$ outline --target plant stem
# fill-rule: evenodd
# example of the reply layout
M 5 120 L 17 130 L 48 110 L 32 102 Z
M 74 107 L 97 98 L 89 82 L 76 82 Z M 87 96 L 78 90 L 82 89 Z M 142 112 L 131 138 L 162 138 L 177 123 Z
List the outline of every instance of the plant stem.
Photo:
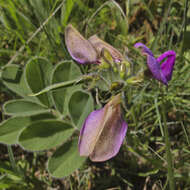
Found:
M 34 94 L 30 94 L 29 96 L 37 96 L 50 91 L 53 90 L 64 87 L 66 87 L 78 84 L 84 82 L 84 81 L 93 80 L 93 77 L 100 77 L 101 80 L 109 87 L 110 87 L 110 84 L 104 79 L 105 78 L 101 76 L 96 73 L 92 73 L 94 74 L 83 75 L 80 77 L 79 78 L 64 82 L 56 83 L 46 87 L 40 91 Z
M 18 171 L 15 160 L 12 149 L 11 145 L 7 145 L 8 153 L 11 164 L 12 167 L 15 172 L 17 173 Z
M 169 137 L 168 128 L 166 121 L 166 117 L 165 110 L 164 102 L 163 101 L 161 105 L 162 109 L 162 114 L 164 125 L 164 137 L 165 139 L 166 153 L 167 166 L 168 172 L 169 188 L 171 190 L 175 190 L 174 175 L 173 168 L 173 164 L 171 150 L 171 146 Z

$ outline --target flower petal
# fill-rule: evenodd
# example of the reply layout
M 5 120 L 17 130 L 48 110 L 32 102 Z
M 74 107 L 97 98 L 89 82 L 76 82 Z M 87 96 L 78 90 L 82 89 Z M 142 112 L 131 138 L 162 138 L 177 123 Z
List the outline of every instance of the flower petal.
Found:
M 127 123 L 123 120 L 121 118 L 111 120 L 105 125 L 104 129 L 101 134 L 91 155 L 90 156 L 90 160 L 98 162 L 105 161 L 113 157 L 118 153 L 121 146 L 125 137 L 127 130 Z
M 117 95 L 110 101 L 101 109 L 92 112 L 87 118 L 84 124 L 80 134 L 79 141 L 79 152 L 81 156 L 89 156 L 92 161 L 96 161 L 98 162 L 107 160 L 111 158 L 117 154 L 124 139 L 127 129 L 127 125 L 123 119 L 122 119 L 120 103 L 120 95 Z
M 134 47 L 139 48 L 137 47 L 142 47 L 142 53 L 147 56 L 147 64 L 154 78 L 162 82 L 166 85 L 167 85 L 167 80 L 163 73 L 162 72 L 160 65 L 149 48 L 144 45 L 145 44 L 140 43 L 136 43 Z
M 171 80 L 172 76 L 173 69 L 175 62 L 176 57 L 176 53 L 172 50 L 170 50 L 164 53 L 159 57 L 157 58 L 157 62 L 160 63 L 164 58 L 168 58 L 161 64 L 161 69 L 163 74 L 167 80 L 167 81 Z
M 168 84 L 167 80 L 163 73 L 162 72 L 160 65 L 156 60 L 154 57 L 147 55 L 147 64 L 154 78 L 162 82 L 166 85 Z
M 103 118 L 104 114 L 104 108 L 97 110 L 90 113 L 88 117 L 87 117 L 83 126 L 80 132 L 79 143 L 79 152 L 81 156 L 88 156 L 92 153 L 95 146 L 96 140 L 96 139 L 98 135 L 102 129 L 101 122 Z
M 147 54 L 154 57 L 153 53 L 152 52 L 147 46 L 142 43 L 138 42 L 140 43 L 137 43 L 133 46 L 136 48 L 142 47 L 143 49 L 142 48 L 142 53 Z
M 82 64 L 91 63 L 96 63 L 98 60 L 98 54 L 95 49 L 88 40 L 85 39 L 70 23 L 66 28 L 65 31 L 65 42 L 68 50 L 72 58 L 78 62 Z
M 110 53 L 115 62 L 120 62 L 124 59 L 121 53 L 115 48 L 109 44 L 102 40 L 96 35 L 94 35 L 92 36 L 88 39 L 90 43 L 94 46 L 99 54 L 100 56 L 102 52 L 102 51 L 104 48 L 108 50 Z

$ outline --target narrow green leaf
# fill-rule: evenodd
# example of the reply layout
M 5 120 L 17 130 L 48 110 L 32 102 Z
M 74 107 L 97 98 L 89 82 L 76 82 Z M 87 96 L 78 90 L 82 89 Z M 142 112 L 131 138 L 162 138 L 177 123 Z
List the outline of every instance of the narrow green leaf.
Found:
M 4 104 L 4 108 L 5 114 L 9 115 L 20 116 L 28 116 L 35 115 L 43 113 L 50 112 L 50 110 L 40 105 L 33 102 L 22 99 L 18 99 L 20 100 L 12 100 L 8 101 Z
M 61 22 L 64 27 L 66 26 L 67 22 L 73 7 L 74 3 L 75 0 L 68 0 L 66 1 L 65 1 L 64 5 L 61 10 Z
M 65 143 L 60 147 L 56 150 L 56 151 L 48 161 L 48 170 L 50 174 L 54 177 L 60 178 L 65 177 L 71 174 L 77 169 L 81 167 L 84 162 L 86 158 L 84 157 L 80 157 L 78 151 L 78 143 L 76 139 L 74 139 L 70 141 Z
M 81 91 L 75 91 L 72 95 L 69 101 L 69 112 L 74 123 L 79 129 L 81 128 L 86 118 L 89 114 L 91 112 L 94 110 L 93 98 L 92 97 L 90 94 L 80 90 Z
M 70 124 L 55 120 L 45 120 L 41 121 L 35 122 L 31 124 L 26 128 L 22 131 L 19 137 L 19 144 L 26 149 L 32 151 L 37 151 L 46 150 L 52 148 L 61 144 L 65 141 L 71 136 L 74 131 L 74 129 Z
M 188 32 L 187 30 L 184 34 L 183 48 L 185 51 L 189 50 L 190 48 L 190 29 Z
M 140 176 L 145 177 L 157 174 L 159 171 L 159 169 L 155 169 L 144 173 L 141 172 L 137 174 Z

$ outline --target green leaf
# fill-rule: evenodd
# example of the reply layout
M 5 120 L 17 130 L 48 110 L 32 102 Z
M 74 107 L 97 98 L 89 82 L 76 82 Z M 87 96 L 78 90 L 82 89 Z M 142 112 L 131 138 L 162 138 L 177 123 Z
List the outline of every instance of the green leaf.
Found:
M 52 84 L 56 84 L 57 83 L 70 81 L 78 78 L 82 75 L 80 70 L 78 66 L 71 61 L 65 61 L 63 62 L 62 62 L 56 66 L 52 74 Z M 73 86 L 65 88 L 60 88 L 53 91 L 52 92 L 52 96 L 56 107 L 59 111 L 59 112 L 63 114 L 67 114 L 68 112 L 68 102 L 70 97 L 73 92 L 73 91 L 77 90 L 81 88 L 81 85 L 73 85 Z
M 37 151 L 46 150 L 52 148 L 61 144 L 65 141 L 71 136 L 74 131 L 74 128 L 69 124 L 61 121 L 53 120 L 45 120 L 41 121 L 35 122 L 31 124 L 26 128 L 22 131 L 19 137 L 19 144 L 25 148 L 23 149 L 26 149 L 32 151 Z
M 11 118 L 5 121 L 0 124 L 0 142 L 7 144 L 13 144 L 17 143 L 17 141 L 18 135 L 23 128 L 28 125 L 31 121 L 29 117 L 13 117 L 15 118 Z
M 12 100 L 8 101 L 4 104 L 4 108 L 5 114 L 9 115 L 18 116 L 27 116 L 36 115 L 38 114 L 50 112 L 50 110 L 45 108 L 45 107 L 30 101 L 21 99 L 19 100 Z
M 25 74 L 27 83 L 33 93 L 36 93 L 43 89 L 48 85 L 50 84 L 50 74 L 53 68 L 52 64 L 47 61 L 46 59 L 37 57 L 37 58 L 30 59 L 26 65 L 25 70 Z M 49 100 L 48 93 L 46 94 L 42 94 L 38 96 L 38 99 L 45 105 L 50 106 L 50 102 Z
M 145 177 L 157 174 L 159 171 L 160 170 L 155 168 L 154 170 L 148 171 L 143 173 L 141 172 L 137 174 L 140 176 Z
M 78 152 L 78 143 L 76 139 L 74 139 L 70 141 L 65 143 L 60 147 L 56 150 L 56 151 L 48 161 L 48 170 L 50 174 L 54 177 L 60 178 L 65 177 L 71 174 L 77 169 L 82 166 L 86 158 L 84 157 L 80 157 L 79 153 Z
M 15 80 L 17 76 L 18 73 L 19 75 L 18 71 L 20 70 L 19 66 L 15 65 L 9 65 L 11 66 L 7 67 L 3 70 L 3 74 L 2 75 L 4 79 L 11 80 Z
M 183 47 L 184 50 L 186 51 L 190 49 L 190 29 L 188 32 L 187 30 L 184 34 Z
M 89 114 L 91 112 L 94 110 L 93 98 L 92 97 L 90 94 L 80 90 L 81 91 L 75 91 L 72 95 L 69 101 L 69 112 L 73 121 L 76 126 L 80 129 L 86 118 Z
M 22 97 L 26 98 L 24 99 L 29 99 L 36 102 L 39 102 L 37 98 L 35 97 L 33 97 L 27 96 L 33 92 L 28 88 L 28 87 L 24 78 L 23 70 L 17 65 L 13 64 L 8 66 L 7 66 L 3 69 L 2 74 L 2 76 L 3 84 L 8 88 L 14 92 Z
M 72 10 L 74 3 L 75 0 L 68 0 L 66 1 L 65 1 L 64 5 L 61 10 L 61 22 L 64 27 L 66 26 L 67 22 Z
M 23 129 L 23 128 L 27 126 L 34 121 L 40 120 L 42 119 L 53 118 L 53 116 L 49 114 L 39 114 L 41 115 L 37 115 L 30 117 L 14 117 L 6 120 L 1 123 L 0 124 L 0 142 L 3 143 L 7 144 L 9 145 L 18 143 L 18 141 L 17 140 L 20 133 Z

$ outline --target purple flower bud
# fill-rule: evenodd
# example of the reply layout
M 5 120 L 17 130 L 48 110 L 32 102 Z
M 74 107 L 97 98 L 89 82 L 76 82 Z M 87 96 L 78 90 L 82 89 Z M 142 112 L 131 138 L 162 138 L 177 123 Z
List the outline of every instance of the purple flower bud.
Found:
M 89 158 L 93 161 L 98 162 L 105 161 L 113 157 L 118 153 L 123 141 L 127 131 L 127 123 L 122 119 L 120 101 L 120 95 L 117 95 L 102 108 L 98 110 L 92 111 L 86 119 L 84 124 L 80 132 L 79 143 L 79 152 L 81 156 L 89 156 Z
M 168 85 L 168 81 L 170 81 L 172 77 L 173 68 L 175 63 L 176 53 L 172 50 L 170 50 L 164 53 L 159 57 L 156 59 L 153 54 L 151 50 L 143 44 L 141 43 L 137 43 L 133 46 L 136 48 L 142 47 L 142 54 L 146 55 L 147 57 L 147 64 L 154 78 L 160 81 L 166 85 Z M 168 58 L 163 62 L 160 66 L 160 62 L 165 58 Z

